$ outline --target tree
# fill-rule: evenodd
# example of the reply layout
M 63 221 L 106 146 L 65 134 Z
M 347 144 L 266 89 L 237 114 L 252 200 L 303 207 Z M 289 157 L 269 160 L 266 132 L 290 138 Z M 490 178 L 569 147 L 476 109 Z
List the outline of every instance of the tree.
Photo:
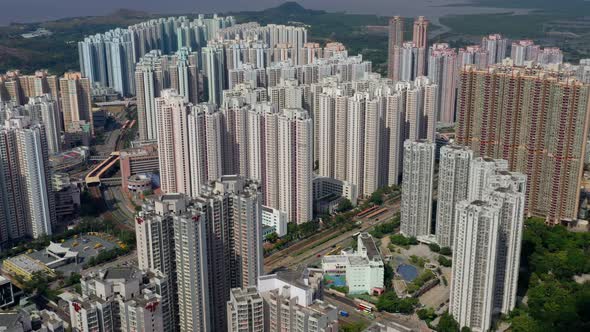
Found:
M 382 205 L 383 203 L 383 193 L 381 190 L 377 190 L 379 191 L 376 191 L 371 194 L 370 201 L 371 202 L 376 205 Z
M 440 264 L 445 267 L 451 267 L 452 265 L 452 261 L 444 256 L 440 255 L 439 254 L 438 259 L 439 264 Z
M 436 330 L 439 332 L 460 332 L 460 328 L 459 323 L 455 320 L 453 316 L 446 312 L 441 317 L 437 326 Z
M 272 232 L 266 236 L 266 241 L 267 241 L 274 244 L 279 238 L 279 237 L 276 232 Z
M 433 321 L 437 316 L 433 308 L 427 307 L 429 308 L 424 308 L 417 311 L 417 314 L 420 319 L 428 322 Z
M 388 289 L 392 288 L 392 283 L 394 276 L 394 271 L 392 266 L 388 264 L 385 264 L 384 267 L 384 280 L 385 288 Z
M 452 255 L 452 251 L 450 247 L 442 247 L 440 250 L 440 254 L 447 256 L 448 256 Z
M 431 251 L 435 252 L 439 252 L 441 248 L 440 247 L 439 245 L 435 243 L 431 243 L 430 245 L 429 243 L 429 247 Z
M 417 244 L 417 241 L 415 237 L 406 238 L 406 237 L 400 234 L 395 234 L 390 237 L 391 241 L 391 243 L 397 245 L 402 246 L 406 246 L 414 244 Z
M 338 203 L 337 212 L 343 212 L 351 210 L 353 207 L 352 203 L 349 199 L 345 198 L 344 198 Z
M 365 327 L 366 329 L 366 324 L 362 322 L 356 322 L 352 323 L 346 323 L 341 325 L 340 327 L 340 331 L 345 332 L 359 332 L 364 331 Z
M 525 315 L 520 315 L 512 319 L 511 324 L 511 331 L 516 332 L 534 332 L 542 330 L 538 323 L 532 318 L 528 315 L 524 314 Z
M 403 313 L 407 314 L 413 312 L 414 308 L 418 304 L 418 300 L 414 298 L 406 298 L 402 299 L 398 298 L 394 291 L 388 291 L 379 297 L 377 304 L 377 308 L 381 311 L 386 311 L 392 313 Z
M 81 277 L 81 275 L 75 272 L 73 272 L 66 280 L 66 285 L 69 286 L 74 285 L 80 283 Z

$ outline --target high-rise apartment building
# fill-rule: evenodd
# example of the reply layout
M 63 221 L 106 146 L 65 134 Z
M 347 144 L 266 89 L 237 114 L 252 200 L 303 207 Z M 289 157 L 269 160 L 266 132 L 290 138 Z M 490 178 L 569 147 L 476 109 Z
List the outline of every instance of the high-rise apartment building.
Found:
M 404 22 L 403 18 L 399 16 L 395 16 L 389 20 L 389 31 L 388 54 L 388 77 L 391 79 L 395 79 L 396 75 L 395 73 L 396 69 L 395 62 L 395 48 L 402 46 L 404 38 Z
M 488 65 L 500 63 L 506 58 L 506 53 L 508 45 L 508 40 L 499 34 L 491 34 L 482 38 L 482 48 L 488 52 Z
M 75 132 L 79 130 L 81 124 L 89 124 L 91 133 L 93 133 L 92 104 L 91 93 L 91 86 L 90 79 L 83 77 L 81 73 L 69 72 L 59 79 L 59 87 L 61 99 L 61 110 L 63 115 L 64 129 L 67 132 Z
M 428 65 L 428 76 L 431 82 L 438 85 L 438 90 L 437 121 L 445 123 L 453 123 L 455 119 L 455 103 L 457 88 L 457 80 L 458 76 L 457 65 L 457 55 L 454 49 L 451 49 L 447 43 L 433 44 L 430 50 Z
M 468 65 L 475 65 L 475 67 L 482 70 L 487 68 L 489 64 L 488 56 L 489 52 L 484 48 L 479 45 L 473 45 L 462 48 L 458 49 L 457 66 L 459 71 L 463 69 Z
M 514 184 L 497 188 L 489 193 L 488 199 L 492 204 L 501 208 L 500 219 L 495 281 L 494 292 L 494 311 L 508 314 L 515 308 L 518 283 L 518 278 L 520 266 L 520 257 L 522 242 L 524 219 L 525 198 L 524 191 L 519 192 L 518 187 L 521 183 L 523 188 L 527 178 L 521 174 L 516 174 L 513 178 Z
M 139 135 L 141 140 L 157 140 L 156 109 L 155 102 L 155 98 L 160 97 L 160 93 L 166 87 L 165 74 L 167 71 L 166 58 L 160 58 L 160 50 L 154 50 L 145 55 L 136 65 L 135 74 L 138 119 Z
M 394 67 L 395 65 L 393 80 L 396 81 L 412 81 L 417 77 L 423 75 L 425 70 L 423 65 L 420 64 L 420 60 L 424 57 L 425 50 L 417 47 L 415 43 L 409 41 L 403 43 L 401 47 L 396 47 L 394 51 Z
M 488 189 L 492 181 L 497 172 L 507 172 L 509 166 L 507 161 L 502 159 L 493 159 L 485 157 L 478 157 L 471 160 L 469 171 L 469 187 L 467 196 L 467 200 L 471 201 L 476 200 L 484 200 Z
M 52 234 L 52 226 L 56 223 L 55 204 L 49 164 L 46 130 L 42 124 L 31 124 L 28 117 L 14 117 L 6 121 L 5 125 L 0 127 L 0 161 L 2 171 L 0 175 L 0 188 L 4 194 L 1 201 L 3 213 L 0 222 L 0 238 L 4 241 L 10 239 L 19 239 L 25 236 L 39 237 Z
M 227 303 L 227 324 L 229 332 L 264 332 L 264 310 L 263 299 L 258 293 L 256 287 L 249 287 L 245 288 L 235 288 L 230 291 L 230 299 Z
M 541 48 L 531 40 L 520 40 L 512 43 L 511 48 L 511 58 L 515 66 L 523 66 L 528 61 L 536 61 Z
M 202 48 L 203 75 L 204 83 L 208 96 L 208 102 L 213 104 L 220 105 L 222 101 L 222 91 L 226 88 L 225 69 L 225 63 L 224 48 L 216 45 L 214 46 L 210 46 Z
M 136 233 L 139 263 L 141 268 L 163 272 L 163 279 L 173 286 L 174 292 L 162 295 L 163 306 L 171 309 L 166 312 L 169 320 L 165 322 L 166 331 L 175 330 L 178 309 L 178 324 L 181 331 L 208 330 L 225 331 L 227 302 L 230 298 L 230 289 L 255 286 L 257 278 L 262 274 L 262 218 L 261 195 L 258 184 L 239 176 L 224 176 L 216 181 L 203 185 L 198 197 L 192 199 L 187 195 L 174 193 L 164 195 L 154 201 L 144 204 L 136 219 Z
M 0 101 L 9 101 L 13 102 L 14 106 L 23 105 L 32 97 L 41 96 L 46 94 L 50 94 L 54 100 L 58 100 L 59 96 L 59 86 L 57 76 L 48 74 L 46 70 L 37 70 L 34 75 L 23 75 L 19 70 L 5 72 L 7 73 L 0 76 Z
M 174 237 L 173 216 L 182 214 L 187 209 L 188 198 L 179 194 L 162 195 L 152 202 L 143 205 L 135 220 L 136 243 L 139 268 L 143 270 L 154 270 L 162 273 L 170 289 L 162 296 L 164 331 L 173 331 L 177 330 L 178 319 L 177 302 L 178 302 Z
M 161 190 L 165 193 L 178 193 L 191 194 L 190 180 L 190 156 L 188 130 L 188 115 L 190 106 L 184 101 L 184 97 L 180 96 L 174 90 L 163 90 L 162 97 L 156 98 L 155 102 L 156 108 L 156 124 L 158 132 L 157 136 L 160 171 Z
M 313 169 L 313 129 L 312 120 L 306 110 L 294 108 L 292 109 L 284 109 L 279 115 L 277 120 L 278 158 L 279 163 L 278 168 L 278 209 L 287 213 L 291 221 L 299 224 L 307 222 L 313 219 L 312 189 Z
M 588 127 L 590 87 L 572 78 L 563 77 L 556 73 L 538 69 L 498 66 L 487 70 L 467 69 L 462 71 L 460 75 L 456 133 L 457 142 L 470 147 L 477 156 L 507 159 L 509 169 L 527 174 L 527 203 L 526 214 L 531 215 L 545 216 L 550 223 L 557 223 L 564 219 L 576 218 L 578 209 L 580 181 L 583 170 L 583 159 Z
M 29 97 L 28 104 L 24 106 L 33 121 L 41 122 L 44 125 L 47 137 L 48 151 L 50 155 L 57 154 L 61 149 L 61 121 L 59 108 L 59 104 L 56 99 L 49 94 L 47 94 L 34 97 Z
M 416 76 L 422 76 L 426 74 L 427 67 L 427 60 L 428 56 L 427 53 L 429 48 L 428 45 L 428 30 L 429 22 L 424 16 L 420 16 L 414 20 L 413 29 L 413 42 L 418 50 L 417 63 L 417 67 Z
M 454 145 L 443 146 L 440 150 L 440 158 L 438 180 L 438 197 L 436 223 L 436 229 L 435 233 L 438 244 L 442 247 L 452 247 L 454 238 L 455 226 L 455 208 L 457 203 L 468 198 L 469 176 L 470 165 L 473 158 L 473 152 L 467 148 Z
M 436 119 L 437 86 L 430 83 L 426 77 L 421 77 L 412 82 L 398 82 L 394 85 L 375 79 L 368 80 L 371 87 L 367 89 L 360 84 L 352 89 L 342 85 L 335 87 L 325 86 L 319 94 L 319 106 L 317 114 L 319 118 L 319 175 L 347 181 L 357 186 L 360 195 L 367 196 L 380 187 L 399 183 L 404 139 L 427 139 L 433 141 Z
M 159 275 L 151 272 L 143 272 L 131 267 L 111 267 L 101 271 L 85 275 L 81 280 L 81 294 L 66 292 L 59 296 L 68 303 L 70 321 L 73 331 L 92 331 L 101 332 L 116 331 L 129 332 L 138 331 L 155 332 L 164 330 L 164 312 L 166 308 L 162 306 L 160 290 L 167 285 L 158 282 Z
M 226 304 L 230 297 L 230 288 L 255 286 L 257 278 L 261 275 L 263 270 L 262 255 L 262 220 L 261 195 L 257 183 L 238 176 L 224 176 L 220 179 L 203 188 L 197 201 L 202 204 L 206 218 L 206 222 L 208 257 L 208 267 L 210 298 L 209 302 L 212 312 L 212 325 L 215 330 L 226 330 Z
M 415 141 L 407 140 L 404 144 L 403 175 L 402 188 L 401 219 L 401 233 L 406 236 L 414 236 L 427 235 L 431 234 L 432 214 L 432 196 L 434 169 L 435 149 L 435 144 L 424 140 Z
M 197 64 L 198 58 L 198 54 L 185 48 L 182 48 L 172 55 L 162 55 L 161 51 L 157 50 L 153 50 L 140 59 L 135 69 L 135 75 L 138 115 L 138 119 L 140 139 L 145 140 L 157 140 L 156 115 L 155 98 L 160 97 L 161 91 L 167 89 L 174 89 L 180 95 L 184 97 L 187 102 L 197 104 L 199 100 L 198 71 Z
M 216 106 L 212 104 L 199 104 L 191 106 L 188 116 L 188 151 L 183 151 L 184 155 L 189 158 L 190 190 L 190 196 L 197 197 L 202 187 L 210 181 L 218 179 L 222 174 L 222 142 L 222 114 L 218 110 Z
M 506 171 L 507 164 L 506 160 L 495 160 L 481 157 L 471 160 L 469 182 L 469 196 L 467 200 L 457 203 L 455 217 L 454 259 L 460 259 L 453 268 L 453 278 L 458 277 L 457 281 L 453 280 L 451 290 L 451 312 L 460 322 L 461 326 L 467 326 L 475 330 L 487 330 L 491 322 L 491 315 L 498 313 L 508 313 L 515 308 L 518 275 L 520 267 L 520 252 L 524 220 L 526 178 L 524 174 Z M 477 229 L 471 234 L 470 226 L 461 224 L 478 215 L 478 207 L 485 207 L 497 215 L 497 228 Z M 487 243 L 484 236 L 496 237 Z M 489 273 L 493 274 L 492 282 L 489 281 Z M 480 270 L 484 266 L 482 275 Z M 494 234 L 482 234 L 491 232 Z M 480 247 L 487 245 L 491 247 Z
M 500 208 L 482 200 L 459 202 L 456 207 L 454 248 L 449 311 L 457 321 L 461 327 L 467 326 L 476 331 L 488 331 L 491 325 L 491 318 L 493 311 L 494 283 L 497 260 L 496 254 L 498 243 L 500 220 Z
M 213 330 L 213 308 L 210 301 L 212 297 L 210 286 L 213 281 L 209 280 L 210 269 L 208 255 L 207 215 L 204 207 L 197 204 L 189 206 L 183 211 L 172 216 L 174 232 L 174 252 L 175 256 L 178 299 L 179 325 L 181 332 L 198 331 L 204 332 Z
M 550 65 L 558 65 L 563 63 L 563 57 L 564 59 L 563 53 L 559 48 L 553 47 L 545 48 L 539 52 L 536 59 L 537 63 L 543 66 Z

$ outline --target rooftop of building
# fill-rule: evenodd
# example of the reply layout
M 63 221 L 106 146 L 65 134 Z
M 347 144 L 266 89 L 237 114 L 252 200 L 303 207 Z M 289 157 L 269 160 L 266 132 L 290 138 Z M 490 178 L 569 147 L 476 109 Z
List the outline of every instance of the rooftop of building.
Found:
M 258 292 L 256 287 L 248 287 L 246 288 L 235 288 L 231 289 L 231 292 L 234 299 L 238 302 L 247 302 L 251 300 L 260 300 L 262 299 L 259 293 Z
M 349 265 L 354 267 L 355 266 L 364 266 L 369 264 L 369 262 L 368 258 L 362 256 L 354 255 L 349 255 L 351 256 L 346 256 L 348 261 Z
M 21 317 L 27 313 L 25 313 L 21 311 L 0 311 L 0 327 L 7 328 L 8 330 L 6 331 L 12 331 L 12 328 L 16 328 L 19 324 L 19 322 L 23 318 Z
M 348 260 L 348 255 L 327 255 L 322 258 L 322 262 L 325 263 L 335 263 L 346 264 L 346 263 Z
M 366 233 L 362 232 L 364 233 L 359 234 L 359 238 L 362 242 L 363 245 L 366 249 L 368 258 L 373 260 L 374 259 L 381 259 L 381 255 L 373 238 L 370 234 Z
M 35 272 L 42 271 L 46 269 L 46 265 L 40 261 L 33 258 L 25 254 L 20 255 L 4 260 L 8 261 L 15 265 L 19 268 L 31 274 Z
M 131 267 L 111 267 L 106 270 L 104 274 L 103 279 L 121 279 L 128 280 L 134 278 L 137 272 L 138 272 L 135 268 Z

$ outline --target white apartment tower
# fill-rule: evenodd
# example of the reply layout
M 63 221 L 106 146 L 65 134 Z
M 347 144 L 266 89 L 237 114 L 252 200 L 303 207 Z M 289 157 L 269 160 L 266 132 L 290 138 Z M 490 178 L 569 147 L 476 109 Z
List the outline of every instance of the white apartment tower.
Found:
M 469 195 L 475 196 L 457 204 L 455 215 L 455 228 L 453 277 L 451 289 L 451 312 L 462 326 L 467 326 L 476 331 L 488 331 L 492 315 L 500 313 L 506 314 L 515 308 L 524 218 L 526 181 L 526 175 L 520 173 L 508 172 L 505 160 L 495 160 L 483 158 L 476 158 L 471 162 Z M 470 233 L 471 225 L 460 224 L 475 215 L 469 210 L 484 206 L 497 216 L 497 227 L 494 222 L 493 227 L 477 229 Z M 485 245 L 490 245 L 482 249 L 478 248 Z M 478 275 L 483 269 L 484 275 Z M 459 211 L 462 207 L 466 211 Z M 474 264 L 475 268 L 469 267 Z M 483 237 L 488 235 L 489 239 Z
M 497 265 L 497 251 L 500 222 L 500 208 L 484 201 L 476 200 L 459 202 L 456 207 L 455 225 L 456 229 L 454 242 L 453 265 L 450 296 L 449 311 L 458 322 L 461 327 L 467 326 L 474 331 L 482 332 L 490 330 L 493 308 L 494 286 L 495 273 Z
M 404 151 L 402 191 L 401 218 L 401 233 L 406 236 L 414 236 L 427 235 L 431 234 L 432 204 L 433 175 L 434 171 L 435 144 L 423 140 L 417 141 L 406 140 L 404 144 Z
M 493 159 L 485 157 L 478 157 L 471 161 L 469 173 L 469 186 L 468 199 L 469 201 L 478 200 L 485 200 L 485 193 L 491 181 L 491 177 L 500 171 L 508 171 L 508 161 L 501 159 Z
M 436 224 L 436 229 L 435 233 L 438 244 L 442 247 L 452 247 L 454 238 L 455 206 L 459 202 L 467 199 L 469 182 L 469 172 L 471 160 L 473 159 L 473 152 L 465 147 L 453 145 L 443 146 L 440 151 L 440 158 L 438 180 L 438 198 Z
M 522 242 L 524 218 L 525 198 L 525 193 L 516 191 L 514 187 L 500 187 L 490 193 L 489 199 L 492 204 L 501 208 L 500 221 L 496 274 L 494 292 L 494 311 L 507 314 L 515 308 L 520 264 L 520 257 Z

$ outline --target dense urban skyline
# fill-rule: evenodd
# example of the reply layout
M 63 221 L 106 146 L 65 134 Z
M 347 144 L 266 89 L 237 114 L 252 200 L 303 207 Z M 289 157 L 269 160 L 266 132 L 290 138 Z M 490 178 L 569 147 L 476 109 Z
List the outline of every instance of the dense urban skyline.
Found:
M 582 189 L 589 176 L 585 171 L 590 154 L 590 59 L 566 63 L 563 49 L 489 32 L 456 49 L 444 40 L 429 38 L 437 16 L 391 17 L 387 27 L 387 75 L 375 72 L 375 64 L 338 41 L 310 42 L 312 27 L 298 23 L 262 24 L 216 14 L 158 18 L 81 37 L 76 43 L 80 68 L 57 77 L 40 68 L 29 76 L 16 69 L 0 74 L 0 244 L 3 257 L 0 297 L 0 323 L 28 332 L 34 322 L 53 332 L 70 325 L 74 332 L 147 331 L 289 331 L 334 332 L 358 325 L 357 330 L 380 332 L 395 330 L 486 331 L 505 323 L 530 332 L 552 320 L 577 331 L 586 320 L 578 305 L 587 302 L 586 250 L 590 195 Z M 540 315 L 538 308 L 553 293 L 539 288 L 567 281 L 569 294 L 547 303 L 572 302 L 568 316 L 557 305 Z

